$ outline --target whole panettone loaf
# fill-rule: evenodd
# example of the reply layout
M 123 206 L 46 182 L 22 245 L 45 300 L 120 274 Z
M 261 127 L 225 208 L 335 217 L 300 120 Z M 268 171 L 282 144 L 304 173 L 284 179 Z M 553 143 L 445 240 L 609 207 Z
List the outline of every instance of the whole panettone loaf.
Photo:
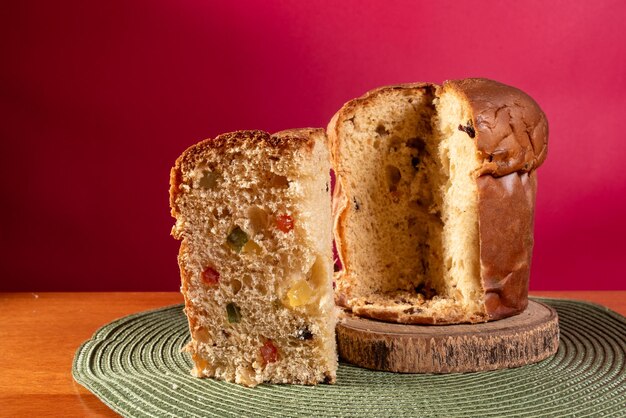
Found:
M 422 83 L 382 87 L 349 102 L 334 116 L 327 129 L 337 181 L 333 205 L 335 238 L 343 269 L 336 274 L 336 302 L 360 316 L 403 323 L 471 323 L 498 319 L 522 312 L 527 305 L 528 282 L 533 242 L 533 216 L 537 180 L 535 170 L 546 159 L 548 127 L 544 113 L 530 97 L 518 89 L 485 78 L 445 82 L 442 86 Z
M 335 313 L 332 283 L 332 230 L 329 184 L 330 165 L 324 130 L 320 129 L 299 129 L 270 135 L 261 131 L 243 131 L 226 134 L 199 143 L 186 150 L 179 158 L 171 172 L 170 205 L 176 223 L 171 234 L 181 241 L 179 259 L 182 287 L 191 336 L 187 349 L 194 363 L 193 373 L 199 377 L 208 376 L 251 386 L 264 382 L 312 384 L 335 381 L 337 364 L 335 345 Z

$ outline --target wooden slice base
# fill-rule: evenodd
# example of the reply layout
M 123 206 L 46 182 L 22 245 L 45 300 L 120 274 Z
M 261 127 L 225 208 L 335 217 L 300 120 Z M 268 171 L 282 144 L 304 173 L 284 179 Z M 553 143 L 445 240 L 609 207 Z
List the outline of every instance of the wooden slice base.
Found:
M 345 318 L 337 326 L 338 349 L 340 358 L 355 365 L 376 370 L 411 373 L 446 373 L 484 371 L 516 367 L 538 362 L 556 353 L 559 343 L 558 315 L 553 308 L 535 301 L 530 301 L 527 309 L 518 315 L 489 323 L 435 326 L 408 325 L 388 323 L 357 317 L 347 313 Z

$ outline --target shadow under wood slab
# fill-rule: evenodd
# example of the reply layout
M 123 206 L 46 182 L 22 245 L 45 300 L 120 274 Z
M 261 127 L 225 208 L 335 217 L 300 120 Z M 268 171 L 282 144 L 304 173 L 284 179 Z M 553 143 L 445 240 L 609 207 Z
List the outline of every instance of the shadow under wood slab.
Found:
M 446 373 L 484 371 L 517 367 L 538 362 L 556 353 L 559 345 L 559 335 L 558 316 L 555 309 L 544 304 L 531 300 L 526 310 L 519 315 L 492 322 L 472 324 L 433 326 L 429 325 L 408 325 L 382 322 L 358 317 L 347 313 L 337 326 L 338 349 L 340 358 L 355 365 L 376 370 L 410 373 Z

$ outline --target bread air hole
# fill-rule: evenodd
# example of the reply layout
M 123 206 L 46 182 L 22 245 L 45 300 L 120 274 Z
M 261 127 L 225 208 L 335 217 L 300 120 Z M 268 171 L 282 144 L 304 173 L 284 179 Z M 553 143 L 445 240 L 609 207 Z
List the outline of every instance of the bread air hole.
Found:
M 283 175 L 276 174 L 272 174 L 270 177 L 269 182 L 270 187 L 275 188 L 288 188 L 289 186 L 289 181 L 287 177 Z
M 247 213 L 249 228 L 253 236 L 262 233 L 268 229 L 269 225 L 269 216 L 267 211 L 257 206 L 252 206 L 248 208 Z
M 426 146 L 426 142 L 423 138 L 417 137 L 413 137 L 415 138 L 410 138 L 406 140 L 406 143 L 405 143 L 407 147 L 415 149 L 419 152 L 421 152 L 425 150 Z
M 376 128 L 376 133 L 380 136 L 385 136 L 389 134 L 389 132 L 383 124 L 378 124 Z
M 198 181 L 198 186 L 203 189 L 209 190 L 214 189 L 217 185 L 219 177 L 219 174 L 208 169 L 203 169 L 201 173 L 200 177 Z
M 231 288 L 234 296 L 238 294 L 242 287 L 242 283 L 240 280 L 234 279 L 231 282 Z
M 397 166 L 390 165 L 385 166 L 385 171 L 387 180 L 388 188 L 390 192 L 396 192 L 398 184 L 402 178 L 401 173 Z
M 260 295 L 267 295 L 268 291 L 268 290 L 267 286 L 263 283 L 259 283 L 256 285 L 256 289 Z
M 253 287 L 253 280 L 251 276 L 249 275 L 244 275 L 242 278 L 242 287 L 251 288 Z

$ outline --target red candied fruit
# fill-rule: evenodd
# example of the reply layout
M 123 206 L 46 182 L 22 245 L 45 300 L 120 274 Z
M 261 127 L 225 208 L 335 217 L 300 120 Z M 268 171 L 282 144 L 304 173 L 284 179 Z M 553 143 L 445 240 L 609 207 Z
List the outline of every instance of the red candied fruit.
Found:
M 260 349 L 260 352 L 265 364 L 276 362 L 278 359 L 278 351 L 271 340 L 267 340 L 264 344 Z
M 211 267 L 207 267 L 203 272 L 202 274 L 202 278 L 204 282 L 208 285 L 209 285 L 213 286 L 218 284 L 220 278 L 220 274 L 215 269 Z
M 278 229 L 285 233 L 289 232 L 290 231 L 294 228 L 294 221 L 292 217 L 288 215 L 282 214 L 284 215 L 279 215 L 276 220 L 276 224 Z

